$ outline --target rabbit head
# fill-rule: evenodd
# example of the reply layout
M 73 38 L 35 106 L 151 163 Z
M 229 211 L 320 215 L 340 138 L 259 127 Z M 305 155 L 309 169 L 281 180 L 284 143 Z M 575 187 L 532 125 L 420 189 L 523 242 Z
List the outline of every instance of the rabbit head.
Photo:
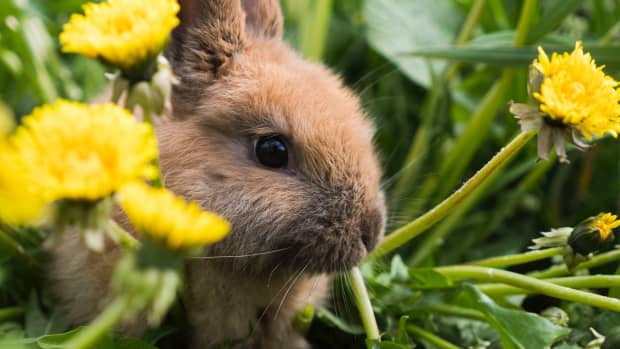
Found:
M 380 184 L 381 173 L 373 142 L 373 126 L 362 110 L 357 97 L 343 85 L 340 79 L 320 65 L 304 60 L 282 41 L 282 16 L 277 0 L 181 0 L 181 24 L 175 31 L 167 55 L 180 82 L 173 88 L 173 116 L 157 127 L 164 184 L 182 196 L 226 217 L 233 225 L 232 233 L 207 251 L 210 256 L 266 254 L 253 258 L 233 258 L 228 263 L 236 269 L 257 273 L 268 272 L 277 267 L 316 273 L 348 269 L 356 264 L 376 245 L 384 230 L 385 206 Z

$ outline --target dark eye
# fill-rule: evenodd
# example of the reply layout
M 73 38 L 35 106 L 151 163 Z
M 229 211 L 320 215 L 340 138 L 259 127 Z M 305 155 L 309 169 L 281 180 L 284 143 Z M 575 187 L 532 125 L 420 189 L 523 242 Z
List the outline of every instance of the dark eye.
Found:
M 288 151 L 285 143 L 279 136 L 271 136 L 267 137 L 263 137 L 258 140 L 255 146 L 256 157 L 260 163 L 268 167 L 275 168 L 282 168 L 286 166 L 288 162 Z

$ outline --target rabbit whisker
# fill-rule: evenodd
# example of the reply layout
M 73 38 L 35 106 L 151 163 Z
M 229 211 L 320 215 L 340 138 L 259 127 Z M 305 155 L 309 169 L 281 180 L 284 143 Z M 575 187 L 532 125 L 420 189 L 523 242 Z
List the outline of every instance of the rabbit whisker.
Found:
M 279 313 L 289 293 L 293 287 L 307 268 L 309 264 L 309 262 L 307 262 L 297 275 L 293 281 L 290 284 L 284 295 L 281 300 L 275 314 L 274 319 L 274 320 L 277 319 Z
M 269 251 L 255 253 L 242 255 L 232 255 L 210 256 L 205 256 L 191 257 L 191 259 L 215 259 L 236 258 L 242 258 L 260 256 L 279 252 L 290 249 L 289 248 L 288 246 L 287 248 L 283 248 Z

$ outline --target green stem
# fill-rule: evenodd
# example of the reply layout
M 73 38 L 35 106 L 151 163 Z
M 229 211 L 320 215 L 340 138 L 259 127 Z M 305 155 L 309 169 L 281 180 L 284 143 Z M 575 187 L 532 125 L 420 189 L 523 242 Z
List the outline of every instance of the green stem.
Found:
M 533 251 L 517 254 L 495 257 L 469 262 L 466 264 L 481 266 L 499 268 L 522 264 L 547 258 L 564 253 L 564 247 L 556 247 L 541 250 Z
M 476 0 L 472 6 L 457 38 L 454 45 L 460 46 L 465 44 L 470 38 L 472 33 L 475 28 L 486 5 L 487 0 Z M 445 75 L 446 81 L 451 81 L 454 77 L 460 68 L 461 64 L 457 62 L 451 65 L 449 69 L 447 70 Z
M 368 339 L 373 340 L 380 340 L 380 335 L 374 314 L 372 307 L 362 275 L 358 267 L 354 268 L 348 272 L 351 286 L 358 310 L 359 310 L 363 326 L 365 330 Z
M 469 39 L 480 17 L 485 6 L 486 6 L 487 0 L 476 0 L 472 6 L 457 38 L 455 42 L 457 46 L 465 44 Z
M 463 217 L 484 197 L 487 192 L 488 187 L 495 181 L 495 178 L 503 172 L 499 170 L 490 175 L 480 186 L 475 192 L 470 195 L 456 208 L 433 230 L 425 237 L 412 253 L 408 264 L 411 266 L 418 266 L 426 261 L 429 257 L 433 255 L 436 251 L 444 242 L 446 237 L 453 232 L 455 227 L 463 221 Z
M 434 270 L 455 281 L 469 279 L 473 279 L 494 282 L 499 282 L 528 290 L 555 298 L 587 304 L 593 306 L 620 312 L 620 300 L 578 290 L 575 290 L 568 287 L 557 285 L 547 281 L 537 279 L 516 273 L 498 269 L 476 266 L 454 266 L 438 267 Z
M 428 228 L 447 215 L 467 197 L 480 187 L 481 183 L 485 181 L 491 174 L 499 169 L 510 159 L 535 135 L 535 131 L 521 132 L 508 144 L 503 148 L 486 164 L 472 177 L 450 196 L 426 213 L 415 220 L 397 230 L 385 238 L 373 252 L 368 255 L 367 260 L 375 259 L 384 255 L 392 251 L 406 243 L 423 232 Z
M 531 24 L 531 20 L 534 18 L 534 14 L 537 9 L 538 0 L 525 0 L 520 15 L 516 33 L 513 44 L 516 46 L 523 46 L 526 42 L 527 37 L 529 33 Z
M 131 249 L 135 249 L 140 246 L 140 242 L 128 232 L 121 227 L 113 220 L 109 220 L 108 224 L 109 232 L 113 240 L 117 242 L 122 246 Z
M 129 298 L 121 296 L 117 298 L 111 303 L 87 326 L 79 332 L 65 344 L 65 349 L 87 349 L 91 348 L 109 331 L 120 322 L 125 312 L 129 302 Z
M 425 340 L 432 344 L 439 349 L 462 349 L 457 346 L 417 326 L 413 325 L 408 325 L 407 328 L 409 332 L 413 335 L 417 337 Z
M 0 311 L 0 321 L 10 320 L 13 319 L 21 317 L 24 313 L 24 309 L 21 307 L 9 307 L 5 308 L 1 308 Z
M 576 266 L 573 271 L 587 269 L 607 264 L 608 263 L 620 260 L 620 250 L 616 249 L 611 251 L 599 254 L 593 257 L 589 260 L 581 263 Z M 526 274 L 531 277 L 538 278 L 548 278 L 571 274 L 571 272 L 567 269 L 566 265 L 557 265 L 542 271 L 537 271 Z
M 476 310 L 471 309 L 458 306 L 443 304 L 439 305 L 439 304 L 419 308 L 420 311 L 425 311 L 431 313 L 440 313 L 453 316 L 468 318 L 482 321 L 486 321 L 484 314 Z
M 301 16 L 301 22 L 299 28 L 299 37 L 298 39 L 300 50 L 306 58 L 316 61 L 321 61 L 323 57 L 323 53 L 327 36 L 328 28 L 332 13 L 332 0 L 319 0 L 315 1 L 306 2 L 306 13 Z M 313 5 L 313 8 L 309 11 L 308 7 Z
M 578 276 L 546 279 L 543 281 L 575 289 L 590 289 L 603 288 L 605 289 L 620 286 L 620 276 L 616 275 L 593 275 L 591 276 Z M 517 287 L 501 284 L 483 284 L 477 286 L 480 290 L 489 295 L 496 296 L 500 296 L 516 294 L 524 294 L 535 293 L 530 290 L 526 290 Z

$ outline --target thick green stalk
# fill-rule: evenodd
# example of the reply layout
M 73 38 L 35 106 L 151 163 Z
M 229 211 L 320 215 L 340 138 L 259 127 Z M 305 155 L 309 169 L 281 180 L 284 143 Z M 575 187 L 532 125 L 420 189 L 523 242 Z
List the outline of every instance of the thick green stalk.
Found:
M 417 326 L 413 325 L 408 325 L 407 330 L 413 335 L 417 337 L 425 340 L 432 344 L 439 349 L 462 349 L 457 346 Z
M 541 294 L 560 299 L 586 304 L 593 306 L 620 312 L 620 299 L 611 298 L 558 285 L 547 281 L 534 278 L 520 274 L 499 269 L 476 266 L 455 266 L 437 267 L 434 270 L 455 281 L 469 279 L 473 279 L 501 283 L 532 291 Z
M 581 263 L 576 266 L 573 271 L 587 269 L 607 264 L 608 263 L 620 260 L 620 249 L 614 249 L 614 250 L 596 255 L 589 260 Z M 566 266 L 563 264 L 554 266 L 542 271 L 536 271 L 526 274 L 531 277 L 538 278 L 547 278 L 556 277 L 564 275 L 567 275 L 571 273 Z
M 620 286 L 620 276 L 616 275 L 594 275 L 590 276 L 578 276 L 546 279 L 543 281 L 575 289 L 603 288 L 605 289 Z M 531 290 L 527 290 L 522 288 L 501 284 L 483 284 L 478 286 L 478 288 L 485 293 L 492 296 L 502 296 L 516 294 L 524 294 L 535 293 Z
M 500 268 L 517 265 L 548 258 L 556 255 L 560 255 L 564 251 L 564 247 L 556 247 L 541 250 L 531 251 L 523 253 L 503 256 L 489 258 L 476 261 L 468 262 L 467 265 L 474 265 L 488 267 Z
M 348 272 L 350 283 L 358 310 L 359 310 L 363 326 L 368 339 L 373 340 L 380 340 L 380 334 L 369 297 L 367 291 L 362 274 L 358 267 L 356 267 Z
M 122 296 L 112 302 L 87 326 L 79 332 L 65 344 L 64 349 L 87 349 L 91 348 L 107 333 L 111 330 L 121 321 L 129 303 L 129 298 Z
M 406 243 L 423 232 L 438 221 L 446 216 L 454 209 L 465 199 L 475 191 L 479 189 L 480 185 L 493 173 L 499 169 L 510 159 L 535 135 L 535 131 L 521 132 L 508 144 L 497 153 L 488 163 L 451 195 L 439 204 L 423 215 L 406 225 L 398 229 L 386 237 L 373 252 L 368 255 L 367 260 L 375 259 L 384 255 L 392 251 Z

